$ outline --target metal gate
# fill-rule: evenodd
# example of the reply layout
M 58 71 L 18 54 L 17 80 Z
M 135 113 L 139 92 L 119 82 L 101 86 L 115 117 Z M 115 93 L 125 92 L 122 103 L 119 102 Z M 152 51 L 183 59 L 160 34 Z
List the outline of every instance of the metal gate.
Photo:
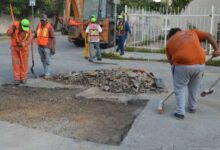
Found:
M 203 8 L 199 7 L 192 9 L 187 9 L 184 11 L 176 13 L 174 10 L 170 9 L 169 10 L 159 9 L 156 11 L 152 11 L 149 9 L 142 9 L 126 8 L 127 20 L 131 27 L 132 31 L 132 35 L 128 38 L 127 43 L 127 47 L 139 48 L 150 49 L 152 50 L 157 49 L 162 49 L 166 46 L 167 34 L 171 28 L 178 27 L 184 30 L 186 29 L 190 29 L 194 28 L 202 30 L 210 33 L 213 35 L 220 41 L 220 8 L 216 8 L 213 6 L 210 8 Z M 208 50 L 210 46 L 205 42 L 201 44 L 204 48 Z

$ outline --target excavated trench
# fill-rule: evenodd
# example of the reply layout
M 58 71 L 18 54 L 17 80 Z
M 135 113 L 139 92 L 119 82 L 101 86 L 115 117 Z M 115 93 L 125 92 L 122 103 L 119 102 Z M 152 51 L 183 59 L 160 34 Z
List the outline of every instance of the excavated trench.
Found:
M 71 88 L 72 89 L 64 88 L 37 88 L 20 86 L 19 88 L 12 85 L 2 85 L 0 88 L 0 120 L 23 125 L 24 126 L 55 134 L 61 136 L 81 140 L 85 140 L 100 143 L 115 145 L 119 145 L 123 139 L 127 134 L 135 119 L 140 113 L 146 105 L 148 101 L 136 101 L 125 104 L 118 103 L 99 100 L 91 100 L 83 98 L 76 98 L 75 95 L 85 89 Z

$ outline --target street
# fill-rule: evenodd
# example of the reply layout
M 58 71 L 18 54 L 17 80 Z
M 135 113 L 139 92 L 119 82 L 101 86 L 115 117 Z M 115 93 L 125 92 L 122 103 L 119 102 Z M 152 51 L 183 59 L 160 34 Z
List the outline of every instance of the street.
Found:
M 198 112 L 195 114 L 186 113 L 185 120 L 176 120 L 173 116 L 175 105 L 175 97 L 173 96 L 169 99 L 165 105 L 166 110 L 164 114 L 160 115 L 156 112 L 158 102 L 166 97 L 168 93 L 159 94 L 151 98 L 139 116 L 137 117 L 127 135 L 119 146 L 114 146 L 84 141 L 75 140 L 54 135 L 53 134 L 19 125 L 20 124 L 11 124 L 4 121 L 0 121 L 0 145 L 2 150 L 40 150 L 68 150 L 73 149 L 82 150 L 103 150 L 107 149 L 112 150 L 184 150 L 220 150 L 220 127 L 220 103 L 219 99 L 220 87 L 219 83 L 215 88 L 214 93 L 203 98 L 200 98 Z M 117 60 L 104 59 L 101 61 L 118 64 L 96 64 L 90 63 L 83 58 L 83 48 L 79 48 L 68 42 L 67 37 L 56 33 L 56 39 L 57 43 L 56 48 L 56 54 L 52 58 L 51 67 L 52 65 L 52 75 L 71 72 L 74 71 L 85 71 L 99 69 L 108 69 L 121 67 L 134 68 L 141 68 L 148 72 L 153 72 L 155 76 L 163 78 L 170 93 L 173 89 L 172 82 L 172 78 L 169 64 L 165 63 L 140 61 Z M 11 60 L 8 40 L 0 41 L 0 63 L 1 67 L 0 72 L 0 84 L 13 83 L 11 68 Z M 220 75 L 220 69 L 217 67 L 211 67 L 207 66 L 202 89 L 207 89 Z M 42 67 L 36 45 L 35 44 L 34 52 L 35 64 L 34 69 L 37 75 L 41 74 Z M 39 85 L 45 81 L 43 80 L 34 79 L 29 70 L 28 77 L 28 83 L 27 85 L 35 83 Z M 29 66 L 31 66 L 31 57 L 29 57 Z M 142 55 L 148 55 L 147 53 Z

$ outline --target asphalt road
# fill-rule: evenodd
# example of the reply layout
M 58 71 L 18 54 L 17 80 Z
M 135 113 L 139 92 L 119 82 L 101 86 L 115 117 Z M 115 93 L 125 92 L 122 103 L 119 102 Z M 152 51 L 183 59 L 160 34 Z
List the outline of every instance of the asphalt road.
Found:
M 0 121 L 0 145 L 2 150 L 21 150 L 60 150 L 81 149 L 86 150 L 97 149 L 104 150 L 108 149 L 113 150 L 119 149 L 124 150 L 220 150 L 220 102 L 219 98 L 220 94 L 220 84 L 218 84 L 215 89 L 214 93 L 204 98 L 200 98 L 200 105 L 197 114 L 191 114 L 187 113 L 184 120 L 176 120 L 172 115 L 175 108 L 175 98 L 171 97 L 166 104 L 166 112 L 162 115 L 157 114 L 156 110 L 159 100 L 163 99 L 167 94 L 162 94 L 152 98 L 144 110 L 135 121 L 127 136 L 119 147 L 104 145 L 82 141 L 77 141 L 60 137 L 18 125 Z M 95 69 L 119 67 L 120 66 L 124 67 L 141 68 L 154 73 L 157 76 L 163 78 L 170 91 L 172 91 L 172 81 L 169 64 L 154 62 L 132 61 L 122 61 L 103 59 L 103 62 L 109 62 L 118 64 L 119 65 L 96 64 L 92 64 L 83 58 L 83 48 L 78 48 L 67 41 L 66 37 L 57 34 L 57 50 L 56 54 L 52 59 L 52 74 L 69 72 L 72 71 L 94 70 Z M 11 65 L 11 61 L 9 47 L 9 43 L 6 41 L 0 41 L 0 84 L 12 82 Z M 220 76 L 220 69 L 217 67 L 207 67 L 204 79 L 204 83 L 202 89 L 205 89 Z M 35 46 L 35 72 L 40 75 L 42 67 L 39 59 L 39 55 Z M 31 74 L 29 74 L 29 80 L 34 80 Z

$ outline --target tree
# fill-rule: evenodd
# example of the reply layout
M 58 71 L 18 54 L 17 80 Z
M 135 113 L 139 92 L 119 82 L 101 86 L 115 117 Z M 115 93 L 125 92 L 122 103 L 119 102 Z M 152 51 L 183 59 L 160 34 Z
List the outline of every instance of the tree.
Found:
M 9 8 L 10 1 L 13 6 L 13 12 L 16 17 L 16 18 L 21 19 L 19 18 L 27 17 L 31 15 L 31 8 L 29 5 L 29 0 L 1 0 L 0 3 L 0 13 L 9 14 L 10 14 L 10 6 Z M 63 6 L 62 8 L 64 1 L 62 0 L 36 0 L 36 5 L 34 8 L 35 12 L 35 16 L 39 16 L 41 13 L 45 13 L 50 17 L 56 16 L 57 12 L 62 12 Z
M 191 0 L 173 0 L 173 3 L 172 1 L 171 7 L 178 8 L 180 8 L 180 10 L 185 9 L 187 5 L 191 2 L 193 1 Z
M 135 0 L 120 0 L 120 3 L 118 8 L 118 12 L 122 12 L 124 9 L 125 5 L 127 5 L 129 7 L 139 7 L 144 8 L 148 7 L 151 2 L 153 2 L 153 0 L 137 0 L 139 1 Z
M 159 3 L 152 0 L 137 0 L 139 1 L 135 0 L 121 0 L 120 3 L 119 7 L 118 8 L 118 12 L 122 12 L 124 10 L 124 6 L 127 5 L 128 7 L 149 8 L 152 10 L 158 11 L 159 10 L 158 8 L 163 8 L 165 9 L 160 9 L 161 10 L 168 10 L 169 12 L 170 8 L 171 7 L 172 7 L 172 11 L 173 9 L 176 13 L 177 12 L 180 10 L 185 9 L 185 7 L 193 0 L 173 0 L 171 6 L 168 6 L 167 6 L 165 2 L 159 2 Z

